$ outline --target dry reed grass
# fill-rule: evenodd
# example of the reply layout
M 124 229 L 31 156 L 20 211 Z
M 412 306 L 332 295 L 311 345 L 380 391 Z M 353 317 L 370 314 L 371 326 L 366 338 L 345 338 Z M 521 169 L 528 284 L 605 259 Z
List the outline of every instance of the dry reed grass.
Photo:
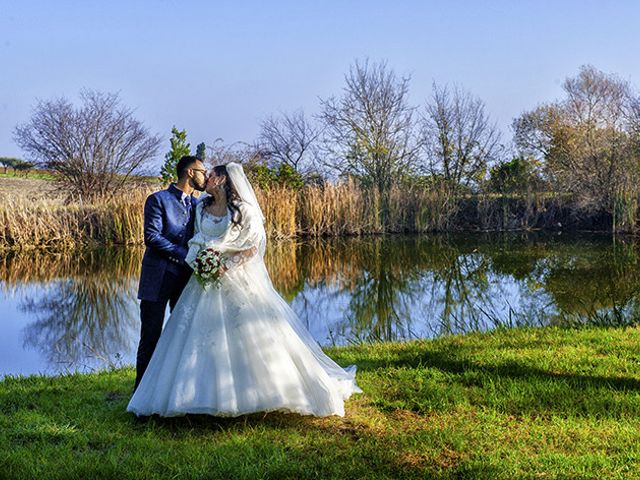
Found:
M 265 216 L 265 228 L 267 236 L 271 238 L 287 238 L 295 236 L 297 233 L 296 208 L 298 203 L 298 193 L 293 190 L 281 187 L 265 190 L 256 189 L 256 195 Z
M 445 189 L 434 189 L 394 187 L 389 194 L 387 224 L 383 225 L 381 197 L 375 189 L 363 189 L 350 182 L 335 185 L 309 186 L 297 191 L 281 187 L 255 191 L 266 218 L 266 233 L 271 238 L 346 236 L 387 233 L 414 233 L 456 230 L 506 230 L 539 228 L 565 217 L 570 208 L 565 200 L 535 195 L 515 199 L 486 195 L 475 198 L 457 198 Z M 143 244 L 143 208 L 146 196 L 160 187 L 148 184 L 102 202 L 65 201 L 61 197 L 53 195 L 36 196 L 28 191 L 13 190 L 8 196 L 2 184 L 0 190 L 0 248 L 20 248 L 43 247 L 71 248 L 89 244 Z M 633 219 L 625 218 L 624 226 L 635 225 Z
M 32 200 L 26 197 L 3 198 L 0 204 L 0 246 L 26 249 L 34 247 L 48 247 L 53 246 L 67 248 L 94 243 L 99 244 L 141 244 L 143 236 L 143 224 L 142 219 L 144 202 L 148 192 L 134 191 L 103 202 L 84 203 L 80 202 L 64 202 L 57 198 Z
M 351 182 L 335 185 L 313 186 L 303 189 L 299 196 L 299 234 L 316 237 L 322 236 L 358 235 L 366 233 L 379 233 L 383 231 L 380 219 L 380 199 L 377 191 L 365 191 Z

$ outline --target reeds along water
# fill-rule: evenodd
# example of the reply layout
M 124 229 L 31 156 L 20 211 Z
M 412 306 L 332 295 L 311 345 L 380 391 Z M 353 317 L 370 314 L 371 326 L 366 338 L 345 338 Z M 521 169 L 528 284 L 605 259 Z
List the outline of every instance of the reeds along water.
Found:
M 314 237 L 321 236 L 359 235 L 366 233 L 381 233 L 383 229 L 380 219 L 380 197 L 375 189 L 365 190 L 358 188 L 352 181 L 336 185 L 312 186 L 303 189 L 299 196 L 299 222 L 298 233 Z
M 298 193 L 291 189 L 280 187 L 272 189 L 264 190 L 256 189 L 256 195 L 265 216 L 265 229 L 268 237 L 273 238 L 286 238 L 295 236 L 297 232 L 297 226 L 296 209 L 298 201 Z
M 383 221 L 381 196 L 376 189 L 363 189 L 350 181 L 336 185 L 308 186 L 299 191 L 281 187 L 255 191 L 266 218 L 266 233 L 271 238 L 342 236 L 387 233 L 412 233 L 463 230 L 488 230 L 499 231 L 544 228 L 559 225 L 591 229 L 614 229 L 618 231 L 634 231 L 637 224 L 637 197 L 619 196 L 613 218 L 597 214 L 585 217 L 570 197 L 531 194 L 519 197 L 491 195 L 457 197 L 447 189 L 436 189 L 393 187 L 386 198 L 387 214 Z M 134 189 L 104 201 L 83 202 L 74 200 L 15 198 L 0 198 L 0 248 L 56 247 L 61 249 L 89 244 L 143 244 L 143 209 L 146 197 L 154 188 L 147 187 Z
M 400 186 L 392 187 L 388 197 L 388 212 L 386 226 L 383 219 L 381 194 L 374 188 L 364 189 L 351 181 L 334 185 L 308 186 L 298 192 L 281 188 L 259 191 L 258 197 L 267 219 L 267 233 L 270 237 L 283 238 L 299 235 L 312 237 L 331 236 L 347 236 L 383 233 L 441 231 L 450 227 L 458 207 L 452 195 L 444 190 L 407 189 Z
M 143 242 L 143 210 L 145 200 L 150 191 L 133 190 L 104 201 L 96 200 L 89 203 L 78 200 L 69 200 L 53 197 L 49 199 L 32 199 L 25 197 L 2 198 L 0 202 L 0 246 L 24 249 L 39 247 L 71 248 L 89 244 L 139 244 Z
M 280 187 L 256 192 L 266 218 L 266 234 L 271 238 L 342 236 L 388 233 L 413 233 L 476 230 L 483 231 L 510 231 L 573 225 L 577 228 L 598 225 L 606 226 L 607 219 L 600 214 L 586 218 L 571 197 L 541 193 L 531 193 L 520 196 L 503 196 L 492 194 L 456 196 L 452 191 L 445 188 L 427 188 L 395 186 L 391 189 L 386 200 L 387 211 L 386 220 L 382 217 L 383 200 L 377 190 L 361 188 L 351 181 L 334 185 L 308 186 L 298 192 Z M 627 216 L 625 228 L 631 228 L 636 222 Z

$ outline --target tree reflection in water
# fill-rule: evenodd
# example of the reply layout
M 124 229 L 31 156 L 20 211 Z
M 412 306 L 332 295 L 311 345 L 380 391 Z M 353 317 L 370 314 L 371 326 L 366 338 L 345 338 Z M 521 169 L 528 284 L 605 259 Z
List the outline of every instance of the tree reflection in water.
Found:
M 266 262 L 275 287 L 293 307 L 322 344 L 398 340 L 490 329 L 498 326 L 595 324 L 600 325 L 626 325 L 636 323 L 640 317 L 640 259 L 636 243 L 602 235 L 573 237 L 535 234 L 505 235 L 456 235 L 391 236 L 270 242 Z M 96 357 L 113 362 L 117 353 L 123 354 L 126 361 L 132 362 L 138 335 L 138 309 L 135 295 L 142 250 L 113 249 L 60 255 L 31 252 L 0 258 L 1 287 L 10 290 L 20 285 L 45 285 L 40 293 L 26 296 L 20 308 L 34 318 L 24 331 L 24 346 L 40 351 L 50 363 L 76 367 L 95 362 Z
M 110 249 L 98 251 L 84 252 L 63 255 L 38 254 L 14 259 L 13 272 L 21 267 L 20 263 L 29 259 L 37 264 L 45 279 L 46 287 L 37 295 L 27 295 L 19 306 L 22 311 L 33 316 L 35 320 L 24 328 L 24 346 L 38 350 L 46 357 L 50 366 L 55 366 L 59 369 L 74 369 L 117 364 L 124 354 L 130 352 L 137 337 L 137 303 L 135 297 L 135 287 L 141 257 L 139 250 Z M 56 278 L 51 269 L 44 268 L 49 261 L 58 268 L 58 274 L 63 278 Z
M 370 237 L 362 239 L 317 240 L 297 245 L 294 261 L 286 261 L 286 256 L 271 259 L 270 271 L 279 272 L 295 264 L 299 274 L 285 276 L 299 280 L 290 284 L 289 296 L 303 305 L 300 313 L 310 326 L 314 320 L 330 324 L 329 314 L 341 304 L 340 317 L 329 333 L 331 342 L 386 341 L 490 329 L 497 327 L 535 326 L 550 324 L 565 326 L 577 324 L 634 324 L 640 317 L 638 295 L 640 267 L 635 243 L 601 235 L 572 237 L 546 234 L 477 234 L 473 235 L 438 235 L 406 237 Z

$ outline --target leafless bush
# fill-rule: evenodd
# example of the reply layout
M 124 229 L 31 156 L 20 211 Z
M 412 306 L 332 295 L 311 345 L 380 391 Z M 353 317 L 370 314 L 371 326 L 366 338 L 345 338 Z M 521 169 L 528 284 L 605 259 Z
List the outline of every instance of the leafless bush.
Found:
M 303 176 L 314 169 L 315 145 L 321 130 L 310 122 L 301 109 L 291 114 L 283 113 L 279 116 L 269 116 L 261 122 L 261 128 L 258 140 L 258 146 L 267 160 L 271 163 L 288 165 Z
M 107 94 L 84 89 L 80 95 L 82 103 L 81 107 L 74 107 L 70 101 L 64 98 L 38 102 L 29 121 L 16 127 L 14 133 L 15 142 L 39 164 L 56 173 L 63 189 L 70 195 L 88 199 L 111 196 L 124 188 L 130 176 L 142 172 L 143 167 L 156 156 L 161 141 L 158 137 L 150 134 L 140 121 L 135 119 L 131 110 L 121 105 L 117 94 Z

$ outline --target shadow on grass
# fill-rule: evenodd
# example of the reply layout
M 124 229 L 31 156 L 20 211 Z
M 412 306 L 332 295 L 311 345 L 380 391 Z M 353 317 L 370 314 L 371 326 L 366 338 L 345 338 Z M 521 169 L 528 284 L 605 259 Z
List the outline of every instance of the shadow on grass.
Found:
M 163 417 L 156 415 L 141 417 L 137 417 L 133 414 L 129 414 L 135 429 L 143 430 L 151 426 L 165 429 L 175 435 L 182 433 L 192 435 L 195 428 L 202 432 L 240 431 L 258 428 L 262 429 L 279 428 L 308 428 L 311 424 L 308 417 L 293 414 L 270 412 L 245 415 L 236 417 L 219 417 L 203 414 L 188 414 L 183 416 L 169 417 Z
M 538 380 L 566 380 L 577 386 L 589 388 L 602 388 L 625 391 L 632 390 L 640 390 L 640 380 L 636 378 L 574 374 L 570 373 L 558 373 L 512 361 L 504 362 L 497 365 L 490 365 L 478 363 L 468 358 L 464 358 L 464 352 L 457 352 L 441 351 L 425 351 L 417 355 L 411 354 L 391 360 L 364 360 L 358 364 L 359 371 L 371 371 L 383 368 L 396 368 L 400 367 L 417 368 L 436 368 L 444 372 L 455 374 L 463 374 L 472 371 L 479 371 L 497 377 L 506 377 L 525 380 L 533 379 Z
M 431 410 L 446 410 L 457 404 L 468 404 L 485 407 L 515 414 L 578 416 L 595 416 L 607 418 L 616 418 L 640 415 L 640 380 L 634 377 L 618 376 L 613 372 L 611 376 L 554 371 L 511 360 L 493 360 L 492 364 L 473 359 L 474 348 L 458 346 L 449 349 L 400 352 L 395 358 L 378 360 L 363 357 L 360 363 L 356 358 L 360 372 L 372 374 L 371 381 L 375 382 L 376 372 L 391 369 L 415 369 L 415 373 L 403 371 L 403 382 L 397 381 L 398 389 L 387 395 L 381 388 L 374 403 L 383 410 L 396 408 L 400 405 L 421 413 Z M 434 379 L 429 376 L 419 378 L 425 371 L 436 369 L 445 374 Z

